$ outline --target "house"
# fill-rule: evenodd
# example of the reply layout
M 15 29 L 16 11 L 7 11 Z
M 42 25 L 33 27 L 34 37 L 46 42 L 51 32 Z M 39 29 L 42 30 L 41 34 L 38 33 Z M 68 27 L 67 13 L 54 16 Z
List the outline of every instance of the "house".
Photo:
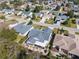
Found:
M 19 11 L 17 14 L 17 16 L 21 16 L 22 12 L 23 11 Z
M 35 13 L 36 18 L 37 17 L 41 17 L 41 19 L 44 15 L 44 13 L 40 12 L 39 13 Z
M 14 30 L 20 34 L 18 35 L 25 36 L 29 33 L 28 32 L 32 30 L 34 28 L 30 25 L 20 24 L 15 24 L 9 27 L 13 27 Z
M 79 16 L 79 5 L 74 5 L 72 10 L 74 11 L 74 15 L 77 16 Z
M 44 10 L 40 11 L 41 13 L 48 14 L 49 12 L 49 10 Z
M 79 17 L 79 11 L 75 11 L 77 12 L 74 12 L 74 16 Z
M 21 15 L 21 16 L 25 18 L 30 17 L 32 18 L 32 12 L 28 11 L 30 12 L 27 12 L 23 11 Z
M 79 49 L 77 48 L 76 41 L 75 43 L 76 38 L 70 35 L 71 36 L 66 36 L 58 34 L 55 36 L 54 42 L 53 40 L 53 45 L 51 51 L 52 55 L 53 53 L 57 54 L 58 53 L 59 54 L 63 54 L 61 55 L 65 54 L 69 54 L 69 57 L 71 55 L 75 55 L 79 56 Z M 55 53 L 55 52 L 56 52 L 57 53 Z M 55 55 L 55 56 L 56 56 L 57 55 Z
M 79 11 L 79 6 L 78 5 L 74 5 L 73 8 L 73 9 L 75 12 Z
M 52 37 L 52 33 L 51 29 L 47 28 L 45 29 L 41 31 L 42 30 L 33 29 L 29 32 L 28 37 L 28 38 L 25 42 L 24 44 L 26 48 L 27 48 L 33 51 L 41 53 L 41 54 L 46 55 L 48 54 L 48 46 L 50 41 Z
M 68 19 L 70 17 L 63 14 L 59 13 L 59 16 L 56 17 L 56 22 L 58 20 L 62 23 Z
M 52 3 L 54 4 L 49 5 L 49 9 L 50 8 L 53 10 L 55 10 L 57 6 L 57 3 Z
M 6 15 L 13 15 L 15 10 L 13 9 L 3 9 L 2 12 Z
M 76 47 L 75 44 L 74 40 L 72 40 L 74 39 L 68 36 L 60 35 L 57 34 L 55 37 L 53 44 L 54 48 L 55 46 L 59 46 L 60 49 L 64 49 L 68 51 L 69 51 Z

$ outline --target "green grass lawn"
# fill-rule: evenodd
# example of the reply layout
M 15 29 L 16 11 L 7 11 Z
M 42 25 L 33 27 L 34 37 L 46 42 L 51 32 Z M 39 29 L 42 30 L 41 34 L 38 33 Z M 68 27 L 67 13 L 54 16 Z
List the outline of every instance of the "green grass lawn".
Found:
M 74 28 L 78 27 L 76 25 L 76 19 L 75 18 L 72 18 L 68 19 L 63 23 L 60 25 L 68 27 Z
M 1 17 L 0 15 L 0 19 L 6 19 L 4 15 L 2 15 Z
M 17 37 L 15 41 L 15 42 L 19 43 L 19 42 L 23 37 L 19 35 L 17 35 Z
M 26 36 L 22 38 L 19 42 L 21 45 L 26 39 L 27 41 L 28 36 Z
M 66 36 L 70 33 L 68 31 L 63 29 L 64 28 L 60 29 L 55 28 L 53 31 L 55 34 L 64 34 Z
M 37 18 L 33 19 L 34 21 L 38 22 L 42 19 L 39 17 L 35 17 Z
M 48 27 L 42 26 L 38 26 L 40 25 L 33 24 L 33 27 L 36 29 L 42 30 L 46 28 Z
M 79 32 L 75 32 L 75 34 L 79 35 Z
M 49 24 L 53 24 L 54 23 L 54 19 L 46 19 L 46 22 L 45 23 Z

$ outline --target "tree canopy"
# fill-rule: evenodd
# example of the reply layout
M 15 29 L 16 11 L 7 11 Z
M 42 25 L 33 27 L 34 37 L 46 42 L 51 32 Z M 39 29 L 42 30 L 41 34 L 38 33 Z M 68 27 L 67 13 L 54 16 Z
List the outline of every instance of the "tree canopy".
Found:
M 33 12 L 37 12 L 36 13 L 42 10 L 43 8 L 43 6 L 36 6 Z
M 25 51 L 23 47 L 16 43 L 14 40 L 16 40 L 17 34 L 14 30 L 4 29 L 1 31 L 0 32 L 0 58 L 3 59 L 17 59 L 17 55 L 20 55 L 18 53 L 22 51 L 20 50 L 24 50 Z

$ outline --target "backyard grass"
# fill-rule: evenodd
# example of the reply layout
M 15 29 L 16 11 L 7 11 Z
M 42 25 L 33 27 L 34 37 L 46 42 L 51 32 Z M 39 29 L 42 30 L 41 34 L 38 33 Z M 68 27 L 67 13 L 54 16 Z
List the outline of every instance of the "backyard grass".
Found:
M 35 19 L 32 19 L 37 22 L 38 22 L 42 19 L 39 17 L 35 17 Z
M 36 29 L 42 30 L 48 27 L 42 26 L 41 26 L 33 24 L 33 27 Z
M 79 35 L 79 32 L 75 32 L 75 34 Z
M 52 31 L 56 34 L 65 34 L 63 35 L 68 36 L 69 32 L 68 31 L 63 29 L 64 28 L 61 29 L 57 28 L 59 29 L 56 28 Z
M 6 16 L 2 15 L 1 14 L 0 19 L 5 19 L 5 17 Z
M 54 23 L 54 19 L 46 19 L 46 22 L 45 23 L 49 24 L 53 24 Z
M 18 43 L 23 37 L 19 35 L 17 35 L 17 37 L 15 41 L 16 42 Z
M 24 36 L 26 37 L 22 37 L 22 38 L 19 42 L 21 45 L 26 39 L 27 41 L 28 36 Z
M 68 27 L 74 28 L 78 27 L 76 25 L 76 19 L 75 18 L 72 18 L 68 19 L 63 23 L 60 25 Z
M 24 36 L 17 35 L 17 37 L 15 41 L 16 42 L 20 44 L 22 44 L 28 37 L 29 36 L 22 37 Z
M 17 21 L 13 19 L 12 20 L 6 21 L 5 22 L 7 25 L 17 23 Z

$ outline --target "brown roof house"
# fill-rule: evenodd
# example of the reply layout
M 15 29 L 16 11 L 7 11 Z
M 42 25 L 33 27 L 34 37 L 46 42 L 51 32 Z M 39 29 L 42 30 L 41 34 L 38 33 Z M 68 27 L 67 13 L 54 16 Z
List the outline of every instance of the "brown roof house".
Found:
M 76 38 L 73 36 L 72 35 L 66 36 L 58 34 L 54 37 L 56 38 L 54 39 L 52 48 L 51 52 L 55 57 L 58 53 L 58 55 L 61 54 L 70 54 L 68 53 L 79 56 L 79 49 L 77 49 Z M 78 51 L 78 52 L 77 53 L 77 51 Z M 53 54 L 54 53 L 56 54 Z

